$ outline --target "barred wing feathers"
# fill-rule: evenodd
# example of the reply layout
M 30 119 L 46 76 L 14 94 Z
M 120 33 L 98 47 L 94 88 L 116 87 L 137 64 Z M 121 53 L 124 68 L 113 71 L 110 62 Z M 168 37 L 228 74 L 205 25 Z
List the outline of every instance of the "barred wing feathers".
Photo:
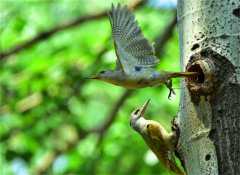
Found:
M 137 66 L 146 67 L 150 67 L 154 66 L 158 63 L 158 59 L 154 55 L 154 49 L 149 43 L 147 39 L 145 39 L 136 21 L 134 16 L 127 8 L 127 6 L 122 6 L 122 7 L 118 4 L 115 8 L 113 5 L 109 15 L 110 21 L 112 28 L 112 36 L 113 36 L 116 53 L 119 62 L 124 72 L 128 74 L 134 71 L 134 67 Z

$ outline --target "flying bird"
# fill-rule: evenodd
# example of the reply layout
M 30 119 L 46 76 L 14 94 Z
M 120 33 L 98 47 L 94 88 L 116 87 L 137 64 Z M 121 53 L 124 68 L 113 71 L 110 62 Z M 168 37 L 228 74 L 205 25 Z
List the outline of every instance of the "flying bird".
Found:
M 156 71 L 155 68 L 159 61 L 159 59 L 155 56 L 155 52 L 153 47 L 143 35 L 139 26 L 132 12 L 128 9 L 126 5 L 122 7 L 119 3 L 117 6 L 112 5 L 112 8 L 108 14 L 110 21 L 112 29 L 112 35 L 114 42 L 115 50 L 117 58 L 116 62 L 116 66 L 115 70 L 103 70 L 99 72 L 96 76 L 91 77 L 91 79 L 95 79 L 107 82 L 115 85 L 124 87 L 130 89 L 143 88 L 145 87 L 156 86 L 164 84 L 167 86 L 170 91 L 168 99 L 173 91 L 171 78 L 180 77 L 192 77 L 198 74 L 195 72 L 176 72 L 160 71 Z

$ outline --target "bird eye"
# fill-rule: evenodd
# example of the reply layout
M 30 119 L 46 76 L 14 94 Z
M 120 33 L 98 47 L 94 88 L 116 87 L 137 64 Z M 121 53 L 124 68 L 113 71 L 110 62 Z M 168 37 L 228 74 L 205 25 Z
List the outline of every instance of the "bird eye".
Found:
M 136 116 L 138 114 L 139 110 L 138 108 L 134 113 Z
M 141 67 L 137 66 L 135 66 L 135 71 L 139 72 L 140 70 L 141 72 Z
M 147 128 L 151 127 L 150 126 L 150 124 L 147 124 Z
M 102 74 L 106 72 L 107 71 L 100 71 L 100 74 Z

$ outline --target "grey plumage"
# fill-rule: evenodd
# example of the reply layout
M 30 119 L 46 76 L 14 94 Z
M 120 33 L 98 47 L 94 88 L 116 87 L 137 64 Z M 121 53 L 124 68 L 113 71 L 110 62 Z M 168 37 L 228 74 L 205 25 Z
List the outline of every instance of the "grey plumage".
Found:
M 123 68 L 124 72 L 129 73 L 133 70 L 134 66 L 149 67 L 155 66 L 159 61 L 154 54 L 154 50 L 152 46 L 148 41 L 143 35 L 141 30 L 138 25 L 133 14 L 127 9 L 127 6 L 123 6 L 121 7 L 119 3 L 115 8 L 112 4 L 112 8 L 109 14 L 110 21 L 112 28 L 112 34 L 114 41 L 116 53 L 118 60 Z M 125 66 L 125 64 L 126 63 L 129 65 Z
M 163 84 L 165 84 L 170 90 L 169 98 L 173 91 L 171 82 L 171 78 L 178 77 L 190 77 L 196 75 L 196 72 L 178 72 L 156 71 L 154 68 L 159 61 L 155 55 L 153 47 L 143 35 L 141 30 L 134 16 L 130 10 L 128 10 L 127 6 L 122 6 L 121 7 L 119 3 L 117 6 L 113 6 L 113 4 L 109 13 L 109 17 L 112 29 L 112 35 L 114 42 L 115 50 L 117 57 L 116 65 L 116 69 L 114 70 L 101 71 L 97 76 L 91 77 L 94 79 L 98 79 L 118 86 L 122 86 L 126 88 L 131 89 L 142 88 L 152 86 L 157 86 Z

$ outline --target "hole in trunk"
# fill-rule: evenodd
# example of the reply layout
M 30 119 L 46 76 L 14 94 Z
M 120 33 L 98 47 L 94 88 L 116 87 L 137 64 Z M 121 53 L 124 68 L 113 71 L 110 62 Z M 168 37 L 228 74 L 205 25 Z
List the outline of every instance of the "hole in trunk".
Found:
M 209 154 L 208 153 L 205 157 L 205 160 L 208 161 L 211 159 L 211 155 Z
M 197 83 L 204 83 L 205 77 L 202 69 L 199 64 L 195 64 L 193 65 L 190 67 L 189 67 L 188 71 L 191 72 L 198 72 L 198 75 L 197 75 L 188 79 L 191 81 Z
M 232 15 L 234 15 L 239 18 L 240 18 L 240 7 L 235 9 L 234 9 L 232 13 L 234 14 Z
M 197 43 L 193 45 L 191 49 L 193 51 L 198 48 L 200 47 L 198 43 Z

